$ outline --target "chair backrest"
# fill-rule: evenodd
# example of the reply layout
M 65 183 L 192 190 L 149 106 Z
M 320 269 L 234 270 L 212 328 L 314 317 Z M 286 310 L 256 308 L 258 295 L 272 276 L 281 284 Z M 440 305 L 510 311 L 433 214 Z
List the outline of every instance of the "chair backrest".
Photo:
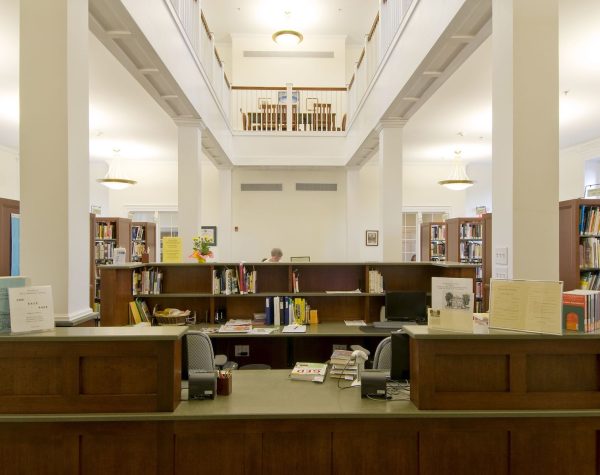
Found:
M 201 332 L 189 331 L 185 336 L 187 347 L 187 369 L 198 370 L 204 370 L 211 371 L 215 370 L 214 354 L 212 344 L 207 334 Z
M 379 343 L 376 349 L 373 361 L 373 369 L 391 369 L 392 351 L 391 341 L 391 337 L 386 337 Z

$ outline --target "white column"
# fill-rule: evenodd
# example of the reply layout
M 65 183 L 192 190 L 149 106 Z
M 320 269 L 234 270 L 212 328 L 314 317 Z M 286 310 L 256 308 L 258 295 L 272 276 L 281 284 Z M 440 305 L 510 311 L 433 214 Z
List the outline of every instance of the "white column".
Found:
M 383 262 L 400 262 L 402 258 L 402 204 L 403 182 L 402 138 L 403 128 L 407 121 L 400 119 L 388 119 L 380 122 L 376 129 L 379 135 L 379 164 L 380 186 L 380 221 L 379 244 L 382 248 Z
M 347 251 L 346 260 L 349 262 L 355 262 L 360 260 L 362 244 L 364 246 L 364 236 L 365 230 L 360 227 L 361 217 L 359 211 L 361 209 L 360 196 L 360 168 L 356 167 L 348 167 L 346 170 L 346 225 L 347 243 L 346 247 Z
M 192 238 L 200 234 L 201 222 L 201 180 L 202 176 L 201 167 L 202 150 L 201 145 L 201 137 L 203 126 L 201 120 L 190 120 L 188 121 L 176 121 L 178 128 L 178 234 L 182 238 L 183 250 L 183 262 L 194 262 L 194 259 L 189 257 L 192 252 Z
M 89 301 L 90 294 L 89 177 L 88 74 L 88 2 L 84 0 L 56 0 L 48 3 L 36 0 L 20 0 L 20 176 L 21 252 L 22 274 L 30 277 L 34 285 L 52 285 L 56 320 L 72 320 L 91 312 Z
M 232 172 L 232 168 L 224 168 L 218 170 L 219 176 L 219 217 L 217 235 L 219 255 L 220 262 L 228 262 L 232 260 Z
M 558 200 L 559 196 L 558 117 L 559 86 L 558 81 L 558 0 L 493 0 L 493 215 L 493 257 L 500 248 L 508 250 L 508 266 L 500 264 L 494 257 L 492 276 L 505 276 L 522 279 L 544 279 L 557 280 L 559 275 L 559 259 Z

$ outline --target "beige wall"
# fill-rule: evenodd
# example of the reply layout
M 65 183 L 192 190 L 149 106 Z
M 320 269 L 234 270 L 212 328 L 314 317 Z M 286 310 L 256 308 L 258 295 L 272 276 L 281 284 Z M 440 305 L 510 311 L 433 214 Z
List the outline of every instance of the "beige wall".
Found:
M 9 149 L 5 148 L 0 145 L 0 197 L 10 199 L 19 200 L 19 166 L 18 153 Z

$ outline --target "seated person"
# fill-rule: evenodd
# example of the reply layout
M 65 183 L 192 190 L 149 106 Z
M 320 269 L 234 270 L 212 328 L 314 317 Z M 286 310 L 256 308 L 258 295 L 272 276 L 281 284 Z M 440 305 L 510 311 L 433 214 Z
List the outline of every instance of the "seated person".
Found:
M 273 248 L 271 251 L 271 256 L 269 259 L 265 259 L 264 261 L 269 262 L 279 262 L 283 255 L 283 254 L 280 248 Z

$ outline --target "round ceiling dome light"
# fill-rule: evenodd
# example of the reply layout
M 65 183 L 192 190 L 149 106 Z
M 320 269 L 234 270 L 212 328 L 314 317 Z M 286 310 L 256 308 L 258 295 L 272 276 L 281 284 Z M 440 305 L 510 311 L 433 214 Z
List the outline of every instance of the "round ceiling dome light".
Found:
M 279 45 L 284 46 L 296 46 L 303 41 L 303 36 L 300 32 L 293 30 L 282 30 L 275 32 L 272 36 L 273 41 Z

